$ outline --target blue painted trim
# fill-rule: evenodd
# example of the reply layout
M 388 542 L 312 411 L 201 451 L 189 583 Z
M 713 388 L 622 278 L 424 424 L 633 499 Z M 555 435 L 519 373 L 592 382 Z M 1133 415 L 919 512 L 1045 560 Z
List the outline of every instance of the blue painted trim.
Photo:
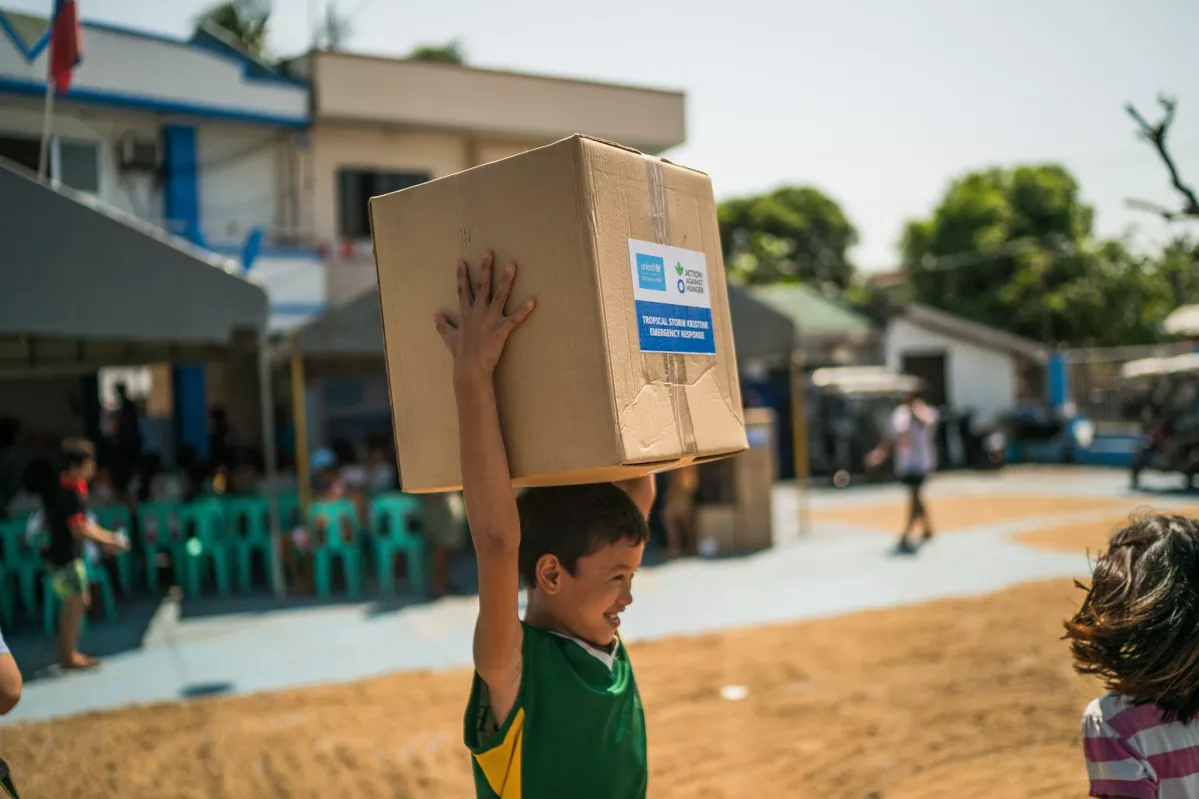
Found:
M 1070 394 L 1069 383 L 1069 368 L 1068 357 L 1065 353 L 1058 351 L 1050 354 L 1047 366 L 1047 377 L 1048 405 L 1052 408 L 1061 408 L 1069 399 Z
M 325 311 L 327 306 L 324 302 L 284 302 L 280 303 L 272 303 L 269 310 L 271 314 L 282 315 L 311 315 L 320 314 Z
M 248 80 L 306 90 L 309 86 L 307 82 L 271 71 L 270 67 L 230 47 L 222 42 L 203 33 L 198 33 L 196 37 L 188 41 L 177 43 L 187 48 L 199 50 L 237 64 L 242 67 L 242 77 Z
M 195 127 L 183 125 L 166 125 L 161 129 L 164 148 L 163 169 L 163 193 L 164 217 L 167 221 L 177 223 L 183 237 L 203 247 L 200 225 L 199 176 Z
M 298 79 L 267 72 L 268 67 L 241 53 L 217 43 L 195 38 L 183 39 L 149 31 L 131 28 L 107 22 L 89 21 L 83 23 L 84 27 L 148 40 L 184 48 L 202 51 L 207 54 L 214 55 L 243 66 L 243 77 L 256 81 L 281 84 L 297 88 L 307 89 L 308 84 Z
M 256 259 L 274 258 L 307 259 L 318 261 L 323 261 L 321 254 L 316 248 L 312 247 L 263 245 L 257 252 Z M 237 258 L 244 256 L 245 250 L 245 243 L 207 243 L 205 248 L 220 255 Z
M 39 40 L 30 48 L 9 21 L 6 12 L 0 10 L 0 28 L 12 42 L 18 51 L 27 62 L 32 62 L 39 55 L 49 42 L 51 36 L 52 26 L 48 28 Z
M 173 412 L 177 445 L 176 452 L 182 451 L 182 445 L 189 445 L 196 450 L 200 457 L 207 457 L 209 453 L 207 397 L 206 392 L 205 367 L 200 364 L 174 366 L 172 370 L 173 404 Z
M 308 128 L 311 120 L 306 116 L 299 117 L 265 114 L 220 108 L 206 105 L 171 101 L 124 93 L 98 91 L 73 87 L 61 99 L 94 104 L 134 108 L 162 114 L 191 116 L 285 127 Z M 8 78 L 0 78 L 0 91 L 39 97 L 44 96 L 46 89 L 45 82 Z

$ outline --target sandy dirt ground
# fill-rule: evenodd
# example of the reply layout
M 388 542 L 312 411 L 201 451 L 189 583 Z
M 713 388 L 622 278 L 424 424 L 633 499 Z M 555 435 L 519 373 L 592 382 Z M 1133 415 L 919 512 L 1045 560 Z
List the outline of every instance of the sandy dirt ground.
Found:
M 1062 635 L 1062 621 L 1075 610 L 1082 594 L 1067 579 L 1026 585 L 991 596 L 945 601 L 826 619 L 632 645 L 650 734 L 651 797 L 842 797 L 868 799 L 951 799 L 1023 796 L 1064 799 L 1086 795 L 1078 728 L 1081 709 L 1102 687 L 1073 673 Z M 242 697 L 200 699 L 0 728 L 0 753 L 14 768 L 23 797 L 348 797 L 459 798 L 472 795 L 469 763 L 461 742 L 461 718 L 469 683 L 468 672 L 400 674 L 356 683 Z M 1098 552 L 1114 529 L 1145 503 L 1008 496 L 934 499 L 933 510 L 944 533 L 1000 520 L 1110 509 L 1110 519 L 1052 527 L 1016 536 L 1024 544 L 1062 550 Z M 891 533 L 903 517 L 899 503 L 817 515 Z M 745 698 L 731 702 L 720 694 L 725 686 L 744 686 Z
M 882 799 L 1034 796 L 1065 799 L 1086 794 L 1078 732 L 1078 715 L 1099 687 L 1073 675 L 1060 628 L 1080 597 L 1068 581 L 1052 581 L 983 597 L 638 645 L 632 650 L 650 727 L 651 797 L 856 797 Z M 468 761 L 459 739 L 468 673 L 395 675 L 348 685 L 318 687 L 267 695 L 196 700 L 0 728 L 0 752 L 15 770 L 24 797 L 401 797 L 459 797 L 472 795 Z M 721 688 L 744 685 L 749 694 L 739 702 L 723 699 Z
M 963 530 L 980 525 L 1040 517 L 1094 511 L 1112 510 L 1113 518 L 1126 517 L 1132 512 L 1150 507 L 1144 500 L 1119 499 L 1107 500 L 1085 498 L 989 495 L 958 495 L 946 497 L 933 497 L 925 499 L 936 533 L 947 533 Z M 816 511 L 812 517 L 817 520 L 833 521 L 869 530 L 897 534 L 906 521 L 908 511 L 906 501 L 841 509 Z
M 1046 528 L 1019 534 L 1013 538 L 1021 543 L 1040 548 L 1059 551 L 1082 551 L 1095 556 L 1105 550 L 1112 535 L 1120 529 L 1128 524 L 1131 518 L 1139 513 L 1146 512 L 1147 508 L 1132 509 L 1131 516 L 1127 513 L 1113 517 L 1106 521 L 1072 524 Z M 1199 506 L 1188 506 L 1180 509 L 1171 509 L 1170 512 L 1199 517 Z

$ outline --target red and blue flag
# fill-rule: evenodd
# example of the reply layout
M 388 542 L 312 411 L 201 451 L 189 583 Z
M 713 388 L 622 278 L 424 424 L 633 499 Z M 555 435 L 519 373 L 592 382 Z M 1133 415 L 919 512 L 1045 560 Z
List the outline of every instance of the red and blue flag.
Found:
M 65 94 L 69 88 L 74 68 L 82 61 L 82 40 L 80 22 L 76 0 L 56 0 L 51 32 L 49 60 L 49 74 L 58 94 Z

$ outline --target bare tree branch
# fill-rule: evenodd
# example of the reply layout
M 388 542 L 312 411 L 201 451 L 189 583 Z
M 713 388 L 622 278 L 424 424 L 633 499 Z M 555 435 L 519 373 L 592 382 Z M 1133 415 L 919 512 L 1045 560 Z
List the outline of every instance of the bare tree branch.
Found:
M 1130 208 L 1154 214 L 1160 216 L 1166 221 L 1170 222 L 1185 218 L 1185 215 L 1179 212 L 1168 209 L 1155 203 L 1135 198 L 1126 199 L 1126 205 Z
M 1167 148 L 1166 139 L 1174 118 L 1177 103 L 1175 99 L 1161 95 L 1157 100 L 1165 111 L 1161 121 L 1156 125 L 1150 125 L 1131 103 L 1126 105 L 1126 110 L 1139 127 L 1138 135 L 1153 145 L 1168 170 L 1172 186 L 1183 195 L 1184 201 L 1182 211 L 1172 212 L 1153 204 L 1138 200 L 1130 200 L 1128 204 L 1159 214 L 1168 221 L 1189 218 L 1199 218 L 1199 198 L 1194 189 L 1183 182 L 1176 165 Z

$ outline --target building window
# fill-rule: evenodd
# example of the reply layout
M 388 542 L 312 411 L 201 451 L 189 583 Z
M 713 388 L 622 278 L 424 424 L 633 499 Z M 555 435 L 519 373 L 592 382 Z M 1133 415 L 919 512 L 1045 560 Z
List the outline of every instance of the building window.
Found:
M 366 238 L 370 236 L 370 226 L 368 212 L 368 202 L 370 198 L 418 185 L 429 180 L 431 176 L 426 172 L 399 172 L 347 169 L 338 171 L 340 226 L 340 236 L 347 238 Z
M 99 193 L 100 151 L 98 143 L 54 137 L 51 141 L 49 156 L 49 178 L 77 190 L 92 194 Z M 34 171 L 38 171 L 40 158 L 40 139 L 31 137 L 0 135 L 0 156 Z
M 65 140 L 60 139 L 56 142 L 57 146 L 55 169 L 55 178 L 65 185 L 80 191 L 92 194 L 99 194 L 99 149 L 95 143 Z

